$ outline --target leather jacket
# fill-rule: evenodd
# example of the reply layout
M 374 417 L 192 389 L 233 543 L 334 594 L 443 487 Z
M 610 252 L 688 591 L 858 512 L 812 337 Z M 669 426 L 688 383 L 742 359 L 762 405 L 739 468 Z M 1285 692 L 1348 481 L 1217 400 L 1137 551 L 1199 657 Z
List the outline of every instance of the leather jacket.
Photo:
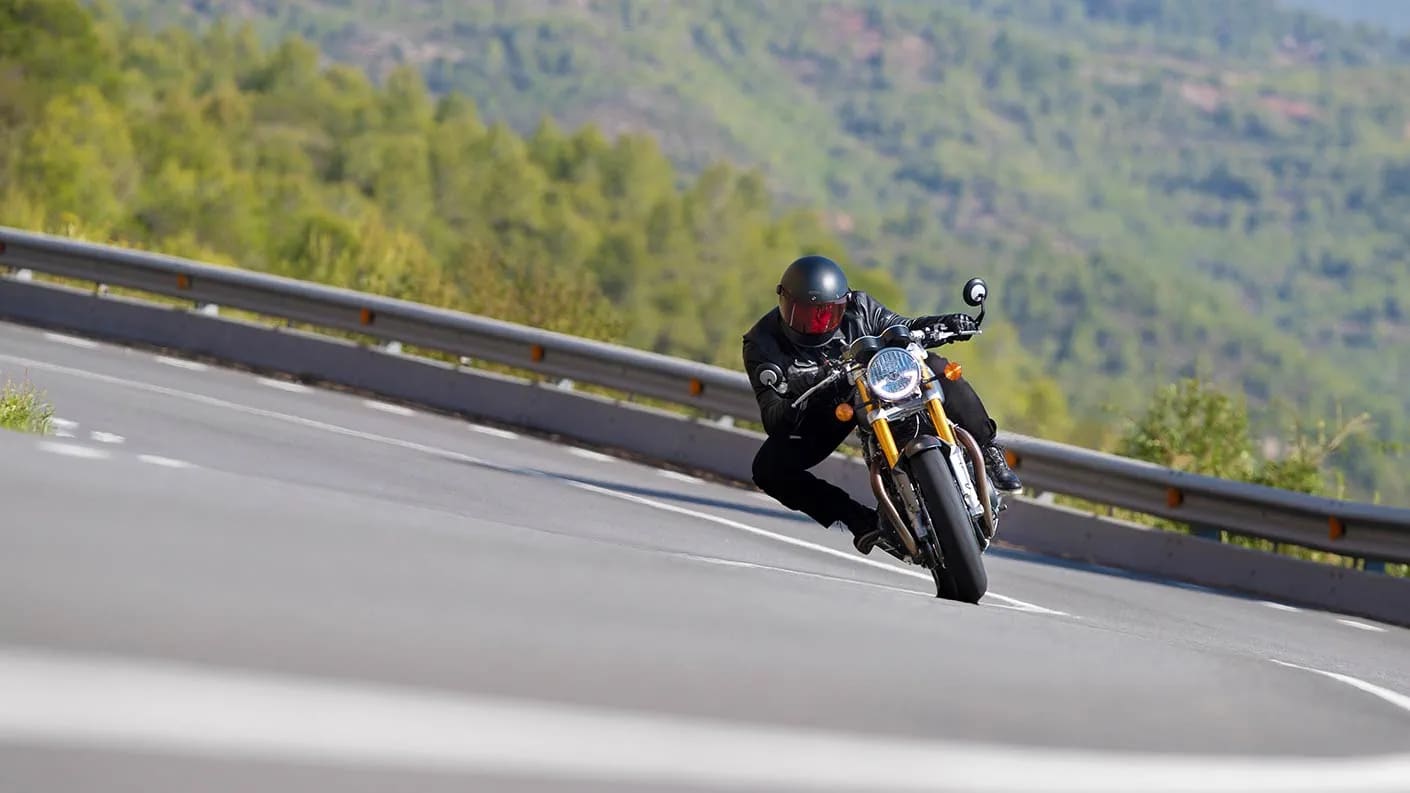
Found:
M 774 388 L 762 383 L 759 377 L 760 367 L 769 362 L 782 369 L 786 383 L 790 372 L 811 367 L 821 362 L 824 354 L 834 359 L 840 356 L 852 341 L 862 336 L 877 335 L 892 325 L 901 324 L 911 327 L 928 317 L 908 318 L 895 313 L 864 291 L 852 291 L 841 324 L 828 341 L 816 348 L 794 345 L 784 333 L 781 315 L 777 307 L 759 319 L 743 338 L 743 358 L 745 369 L 758 402 L 765 431 L 770 435 L 795 434 L 807 415 L 815 411 L 831 412 L 833 406 L 825 400 L 813 400 L 800 411 L 790 407 L 797 394 L 779 394 Z

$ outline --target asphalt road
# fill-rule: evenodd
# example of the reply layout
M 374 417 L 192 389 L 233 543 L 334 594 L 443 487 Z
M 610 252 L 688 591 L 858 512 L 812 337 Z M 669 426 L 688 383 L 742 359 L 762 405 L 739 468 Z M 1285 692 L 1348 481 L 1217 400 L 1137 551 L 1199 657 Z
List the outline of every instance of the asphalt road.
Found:
M 1410 789 L 1410 630 L 995 550 L 988 558 L 992 593 L 979 607 L 935 600 L 925 572 L 857 555 L 844 535 L 825 531 L 747 490 L 690 479 L 601 454 L 367 399 L 0 324 L 0 377 L 29 377 L 56 405 L 61 434 L 45 438 L 0 432 L 0 790 L 855 790 Z

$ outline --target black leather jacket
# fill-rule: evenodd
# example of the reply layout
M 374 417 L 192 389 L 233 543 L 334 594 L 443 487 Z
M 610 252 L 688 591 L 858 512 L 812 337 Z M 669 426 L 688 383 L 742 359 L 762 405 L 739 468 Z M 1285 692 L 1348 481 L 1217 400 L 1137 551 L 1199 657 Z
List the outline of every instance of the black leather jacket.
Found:
M 759 380 L 759 369 L 768 362 L 780 367 L 786 379 L 791 370 L 808 367 L 820 363 L 824 354 L 837 359 L 853 340 L 866 335 L 877 335 L 894 324 L 904 324 L 911 327 L 931 317 L 908 318 L 895 313 L 865 292 L 853 291 L 840 326 L 829 341 L 817 348 L 795 346 L 784 333 L 780 311 L 776 307 L 761 318 L 743 337 L 743 361 L 758 402 L 765 431 L 770 435 L 795 433 L 808 413 L 817 410 L 830 413 L 833 406 L 822 400 L 813 400 L 800 411 L 790 407 L 797 394 L 782 395 Z

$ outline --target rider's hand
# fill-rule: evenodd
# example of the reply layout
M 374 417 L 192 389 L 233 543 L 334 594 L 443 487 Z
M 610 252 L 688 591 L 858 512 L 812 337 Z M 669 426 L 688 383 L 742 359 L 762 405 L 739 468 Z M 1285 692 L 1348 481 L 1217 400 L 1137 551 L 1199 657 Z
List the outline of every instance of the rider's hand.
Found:
M 972 335 L 979 330 L 979 326 L 970 315 L 963 313 L 956 313 L 941 317 L 941 323 L 949 332 L 964 336 Z
M 796 361 L 789 365 L 785 373 L 788 386 L 787 393 L 794 398 L 802 394 L 822 380 L 827 374 L 820 364 L 813 361 L 801 366 L 802 362 Z

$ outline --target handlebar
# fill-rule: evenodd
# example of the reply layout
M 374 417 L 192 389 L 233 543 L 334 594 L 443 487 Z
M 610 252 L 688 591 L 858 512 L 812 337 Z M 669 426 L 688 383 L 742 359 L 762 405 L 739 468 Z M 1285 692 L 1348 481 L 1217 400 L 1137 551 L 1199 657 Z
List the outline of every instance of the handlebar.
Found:
M 803 393 L 792 403 L 792 407 L 796 409 L 810 398 L 816 392 L 830 385 L 843 376 L 843 371 L 839 369 L 833 372 Z
M 910 334 L 912 341 L 923 346 L 932 347 L 940 345 L 956 339 L 966 339 L 983 333 L 981 329 L 969 334 L 962 334 L 947 332 L 942 332 L 936 337 L 928 338 L 924 332 L 911 330 Z M 806 402 L 813 394 L 829 386 L 845 375 L 845 371 L 841 369 L 835 369 L 823 379 L 805 391 L 790 405 L 796 409 Z

